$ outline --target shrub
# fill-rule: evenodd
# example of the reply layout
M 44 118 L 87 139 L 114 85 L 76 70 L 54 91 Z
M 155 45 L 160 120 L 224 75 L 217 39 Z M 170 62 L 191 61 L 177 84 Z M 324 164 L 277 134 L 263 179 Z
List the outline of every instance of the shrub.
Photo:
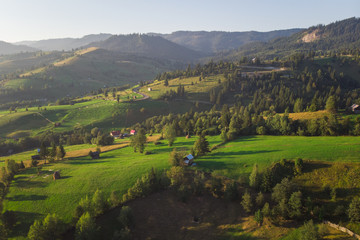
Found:
M 81 216 L 76 225 L 76 228 L 75 239 L 80 240 L 93 240 L 98 239 L 97 236 L 98 230 L 99 230 L 97 226 L 96 225 L 95 221 L 90 215 L 90 213 L 86 212 Z
M 252 209 L 253 205 L 251 196 L 249 192 L 247 191 L 246 191 L 242 198 L 242 200 L 241 204 L 246 212 L 249 213 L 253 210 Z
M 134 218 L 132 210 L 129 206 L 123 206 L 121 209 L 120 213 L 117 219 L 123 228 L 128 228 L 134 225 Z
M 48 214 L 43 220 L 42 222 L 38 220 L 35 220 L 34 224 L 30 227 L 30 229 L 28 233 L 28 238 L 31 240 L 42 240 L 59 239 L 64 229 L 64 224 L 58 218 L 55 214 Z
M 349 219 L 354 222 L 359 222 L 360 220 L 360 199 L 359 197 L 355 197 L 350 204 L 347 212 L 348 214 Z
M 258 210 L 257 212 L 256 210 L 254 217 L 255 221 L 260 225 L 258 226 L 261 226 L 263 221 L 263 215 L 261 211 L 262 210 Z

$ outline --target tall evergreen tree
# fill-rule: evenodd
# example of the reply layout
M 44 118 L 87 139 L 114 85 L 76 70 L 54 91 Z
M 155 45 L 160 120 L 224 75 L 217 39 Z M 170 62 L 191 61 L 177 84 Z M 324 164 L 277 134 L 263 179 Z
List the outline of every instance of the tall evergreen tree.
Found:
M 204 155 L 208 152 L 210 152 L 209 148 L 209 144 L 204 135 L 205 134 L 201 134 L 199 138 L 195 141 L 194 146 L 193 148 L 196 155 L 196 156 L 200 156 Z
M 139 129 L 137 133 L 131 138 L 131 142 L 130 145 L 134 148 L 134 152 L 136 152 L 138 149 L 140 153 L 144 153 L 143 152 L 145 148 L 145 144 L 147 140 L 145 133 L 145 130 L 141 128 L 142 129 Z
M 254 166 L 249 178 L 249 183 L 250 187 L 256 188 L 257 189 L 259 187 L 260 183 L 260 176 L 258 170 L 258 165 L 256 164 L 254 164 Z
M 168 140 L 168 145 L 171 146 L 172 146 L 174 142 L 176 139 L 176 130 L 174 124 L 169 124 L 165 127 L 164 131 L 166 132 L 164 134 L 166 139 Z

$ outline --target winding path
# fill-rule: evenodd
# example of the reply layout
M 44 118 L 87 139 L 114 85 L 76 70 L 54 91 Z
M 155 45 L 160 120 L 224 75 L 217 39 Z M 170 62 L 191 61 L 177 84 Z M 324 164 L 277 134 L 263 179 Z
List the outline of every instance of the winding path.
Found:
M 144 97 L 140 99 L 136 99 L 133 101 L 139 101 L 144 100 L 150 98 L 150 96 L 146 94 L 139 92 L 139 88 L 141 87 L 136 87 L 138 88 L 134 88 L 131 90 L 135 93 L 139 94 L 143 96 Z

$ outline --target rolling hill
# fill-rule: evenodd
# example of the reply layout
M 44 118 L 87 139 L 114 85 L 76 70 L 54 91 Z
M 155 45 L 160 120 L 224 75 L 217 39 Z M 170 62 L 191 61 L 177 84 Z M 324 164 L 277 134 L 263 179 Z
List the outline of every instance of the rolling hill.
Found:
M 38 51 L 38 50 L 32 47 L 21 45 L 16 45 L 2 41 L 0 41 L 0 55 L 4 55 L 13 54 L 24 52 L 33 52 Z
M 105 40 L 112 36 L 113 35 L 109 34 L 102 33 L 100 34 L 95 34 L 87 35 L 81 38 L 67 38 L 51 39 L 35 41 L 24 41 L 16 43 L 15 44 L 25 45 L 45 51 L 63 51 L 61 50 L 67 51 L 78 48 L 82 47 L 91 43 Z
M 104 41 L 90 44 L 89 47 L 96 47 L 104 49 L 111 51 L 134 54 L 153 58 L 166 59 L 168 60 L 183 61 L 189 62 L 202 57 L 206 56 L 206 54 L 195 51 L 179 45 L 163 38 L 158 36 L 153 36 L 137 34 L 132 34 L 130 35 L 121 35 L 113 36 L 108 39 Z
M 160 34 L 152 33 L 148 35 L 160 36 L 168 40 L 193 50 L 208 53 L 223 51 L 227 50 L 236 49 L 245 44 L 252 42 L 266 42 L 273 39 L 280 37 L 289 36 L 302 30 L 297 28 L 296 29 L 280 30 L 265 32 L 250 31 L 246 32 L 233 32 L 213 31 L 209 32 L 205 31 L 180 31 L 174 32 L 170 34 Z
M 0 103 L 12 102 L 25 100 L 32 101 L 39 99 L 46 99 L 51 101 L 68 96 L 79 96 L 100 88 L 115 86 L 119 86 L 127 84 L 135 85 L 142 81 L 147 81 L 153 79 L 158 73 L 172 69 L 179 68 L 176 64 L 145 57 L 141 57 L 129 54 L 108 51 L 103 49 L 92 48 L 87 50 L 80 50 L 76 52 L 64 53 L 54 61 L 38 68 L 25 72 L 10 79 L 1 80 L 0 97 Z

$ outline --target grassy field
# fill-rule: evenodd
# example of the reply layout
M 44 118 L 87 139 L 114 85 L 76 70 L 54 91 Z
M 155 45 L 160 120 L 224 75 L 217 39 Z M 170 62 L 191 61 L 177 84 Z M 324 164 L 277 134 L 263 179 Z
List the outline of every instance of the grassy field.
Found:
M 163 94 L 167 91 L 174 90 L 175 92 L 180 84 L 184 86 L 186 95 L 189 100 L 194 100 L 209 101 L 209 91 L 213 88 L 219 85 L 219 80 L 224 81 L 223 75 L 216 75 L 207 77 L 201 81 L 199 81 L 199 77 L 192 77 L 180 79 L 180 78 L 169 80 L 169 85 L 164 87 L 164 81 L 157 81 L 144 87 L 139 90 L 146 94 L 155 99 L 159 98 Z M 148 91 L 149 86 L 153 91 Z
M 243 174 L 250 174 L 252 167 L 256 162 L 261 170 L 273 162 L 278 161 L 283 158 L 288 159 L 302 158 L 311 160 L 351 162 L 360 162 L 360 137 L 353 137 L 349 136 L 339 137 L 311 137 L 289 136 L 250 136 L 246 137 L 241 137 L 224 145 L 198 160 L 199 168 L 209 171 L 212 171 L 217 174 L 235 178 L 235 179 Z
M 9 89 L 18 90 L 6 95 L 0 95 L 0 101 L 5 103 L 22 100 L 37 99 L 47 99 L 52 101 L 67 96 L 81 96 L 93 90 L 111 86 L 119 86 L 127 84 L 135 85 L 141 81 L 147 81 L 152 79 L 160 72 L 166 71 L 174 67 L 167 63 L 159 62 L 153 59 L 141 58 L 120 53 L 116 54 L 100 49 L 91 48 L 73 52 L 68 52 L 56 55 L 57 57 L 49 58 L 52 60 L 43 61 L 42 65 L 35 65 L 25 69 L 19 74 L 22 78 L 11 79 L 0 82 L 0 84 Z M 1 65 L 8 65 L 8 61 L 4 61 Z
M 37 175 L 35 169 L 27 169 L 16 176 L 4 203 L 4 210 L 15 210 L 22 224 L 17 226 L 15 231 L 21 235 L 25 235 L 30 224 L 36 219 L 44 217 L 48 212 L 57 214 L 69 223 L 76 205 L 82 197 L 92 194 L 99 187 L 107 197 L 115 189 L 122 194 L 134 183 L 136 179 L 153 167 L 159 169 L 169 168 L 168 157 L 172 149 L 166 145 L 166 141 L 161 145 L 156 146 L 149 142 L 147 149 L 153 153 L 147 156 L 134 152 L 128 147 L 107 152 L 101 154 L 101 160 L 92 160 L 88 157 L 82 157 L 44 166 L 41 175 Z M 237 179 L 240 176 L 247 176 L 252 169 L 252 164 L 257 163 L 261 169 L 282 158 L 293 159 L 299 157 L 315 160 L 359 162 L 359 137 L 295 137 L 273 136 L 252 136 L 250 137 L 243 137 L 224 145 L 205 156 L 196 160 L 198 168 Z M 190 149 L 196 138 L 186 139 L 182 137 L 177 139 L 173 147 L 178 147 Z M 63 178 L 58 181 L 53 181 L 51 174 L 56 170 L 60 170 Z M 220 136 L 208 137 L 211 146 L 221 143 Z
M 85 157 L 77 158 L 58 163 L 44 166 L 40 176 L 36 176 L 36 169 L 27 169 L 16 176 L 4 203 L 4 210 L 15 210 L 20 219 L 21 223 L 14 232 L 24 236 L 27 232 L 30 224 L 37 218 L 42 218 L 49 212 L 55 213 L 69 223 L 71 220 L 73 212 L 80 199 L 91 194 L 100 188 L 108 198 L 112 190 L 117 190 L 122 194 L 141 176 L 153 167 L 157 169 L 169 168 L 168 158 L 171 148 L 164 144 L 156 146 L 149 142 L 148 150 L 152 151 L 153 154 L 145 155 L 138 153 L 133 153 L 133 149 L 128 147 L 100 154 L 102 159 L 96 160 L 90 160 L 90 157 Z M 194 139 L 190 139 L 182 142 L 178 141 L 174 146 L 192 146 Z M 62 180 L 52 181 L 52 173 L 56 170 L 61 171 Z
M 145 101 L 123 102 L 118 103 L 115 101 L 96 99 L 72 105 L 46 106 L 39 110 L 37 107 L 29 108 L 27 112 L 23 109 L 18 109 L 16 113 L 7 111 L 0 111 L 0 137 L 12 137 L 16 138 L 20 137 L 37 135 L 47 131 L 61 132 L 70 131 L 75 127 L 83 127 L 88 128 L 99 127 L 105 132 L 133 125 L 155 115 L 167 115 L 170 113 L 184 113 L 194 106 L 191 102 L 170 102 L 146 100 Z M 129 90 L 127 90 L 121 94 L 121 99 L 126 101 L 134 95 L 138 95 L 138 100 L 142 95 L 136 94 Z M 209 106 L 205 104 L 200 104 L 199 110 L 208 110 Z M 60 122 L 62 126 L 54 128 L 54 122 Z

